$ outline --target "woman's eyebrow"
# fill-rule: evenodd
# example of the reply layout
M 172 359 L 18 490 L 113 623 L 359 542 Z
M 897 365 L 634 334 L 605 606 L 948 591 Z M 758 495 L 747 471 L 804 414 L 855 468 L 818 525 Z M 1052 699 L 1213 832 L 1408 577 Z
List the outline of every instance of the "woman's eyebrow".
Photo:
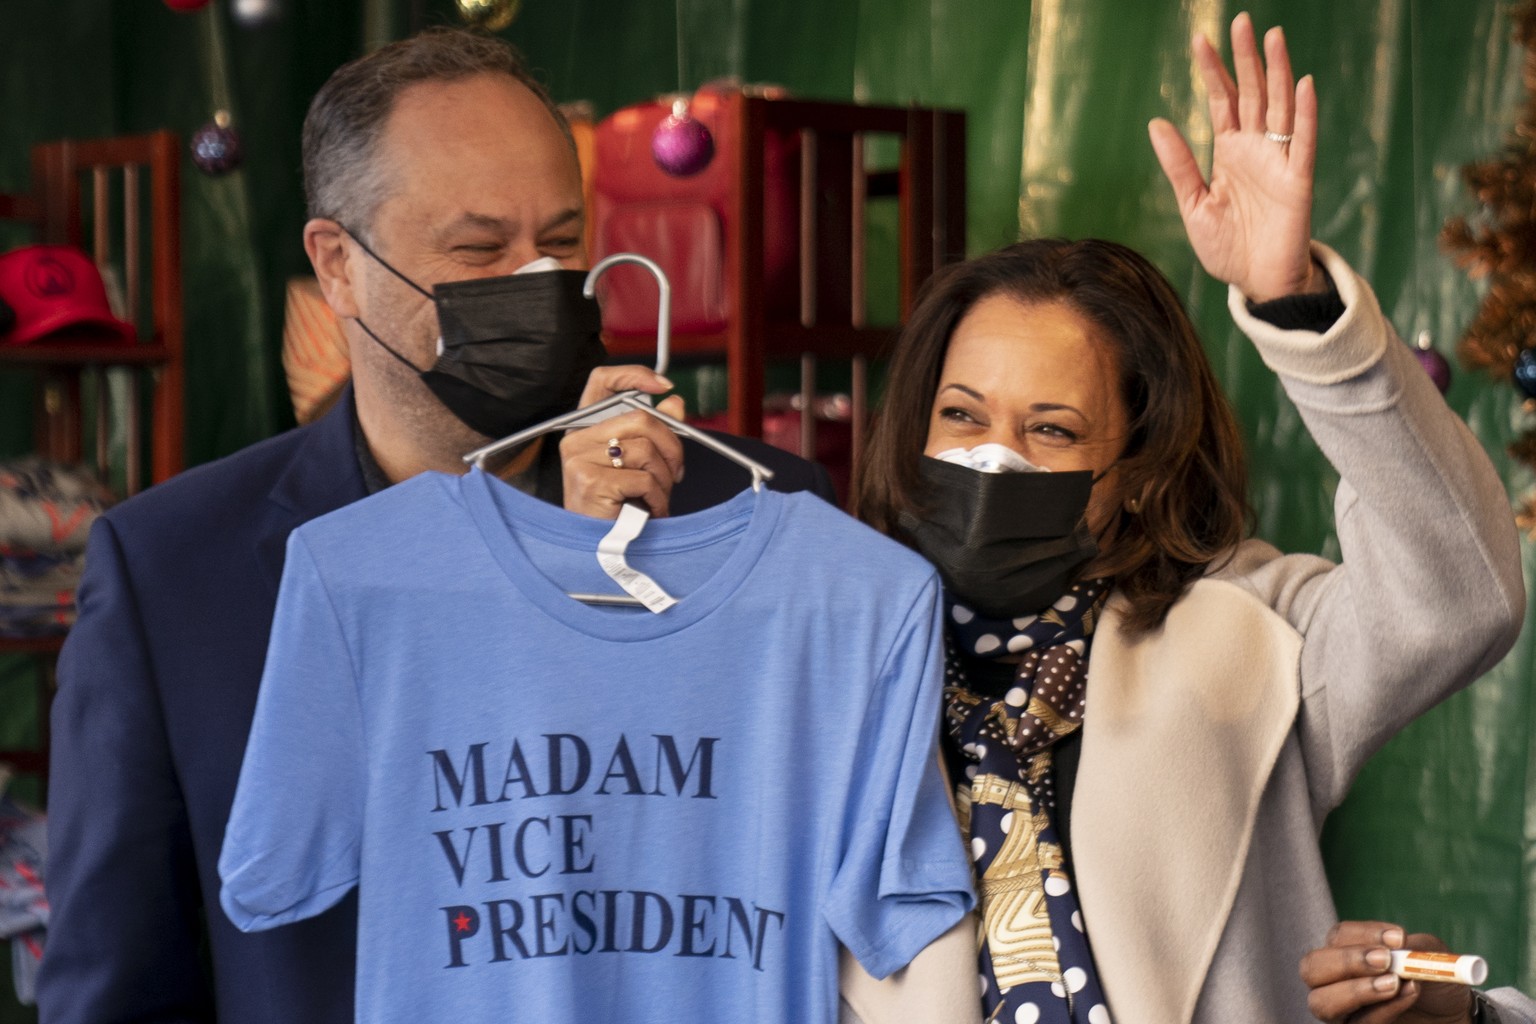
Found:
M 955 383 L 951 383 L 942 388 L 940 393 L 951 389 L 956 390 L 970 397 L 979 402 L 985 402 L 985 396 L 981 393 L 973 389 L 962 384 Z
M 1035 403 L 1030 407 L 1032 411 L 1039 412 L 1068 411 L 1086 419 L 1086 417 L 1078 408 L 1068 404 L 1058 403 Z

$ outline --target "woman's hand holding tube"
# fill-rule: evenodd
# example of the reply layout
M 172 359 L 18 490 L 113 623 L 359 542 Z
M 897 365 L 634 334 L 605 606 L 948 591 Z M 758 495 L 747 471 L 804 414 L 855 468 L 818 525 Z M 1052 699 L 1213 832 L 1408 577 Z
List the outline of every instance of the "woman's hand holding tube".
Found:
M 1205 179 L 1186 140 L 1169 120 L 1157 118 L 1148 125 L 1153 148 L 1174 192 L 1192 248 L 1209 274 L 1236 287 L 1253 303 L 1327 289 L 1326 277 L 1310 256 L 1311 214 L 1317 133 L 1317 99 L 1311 75 L 1295 83 L 1283 32 L 1277 26 L 1266 34 L 1262 59 L 1250 17 L 1244 12 L 1233 21 L 1231 32 L 1236 82 L 1209 41 L 1202 34 L 1193 40 L 1195 64 L 1208 92 L 1214 139 L 1210 180 Z
M 1390 949 L 1445 950 L 1442 941 L 1428 934 L 1406 935 L 1402 927 L 1384 922 L 1343 921 L 1333 927 L 1324 946 L 1307 953 L 1300 962 L 1300 976 L 1309 989 L 1309 1008 L 1320 1021 L 1358 1024 L 1467 1024 L 1471 1020 L 1471 990 L 1464 985 L 1402 981 L 1390 972 Z

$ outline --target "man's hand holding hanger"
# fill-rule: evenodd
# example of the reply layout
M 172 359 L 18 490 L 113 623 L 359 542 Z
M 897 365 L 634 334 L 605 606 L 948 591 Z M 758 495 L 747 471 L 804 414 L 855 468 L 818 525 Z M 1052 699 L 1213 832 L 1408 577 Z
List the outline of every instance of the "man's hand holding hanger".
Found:
M 641 500 L 655 517 L 668 516 L 671 490 L 684 474 L 682 439 L 660 420 L 636 410 L 566 434 L 559 443 L 563 469 L 564 506 L 567 510 L 596 518 L 614 519 L 626 500 Z M 577 407 L 583 407 L 623 391 L 634 390 L 653 395 L 673 389 L 673 383 L 649 368 L 637 365 L 599 367 L 592 372 Z M 684 418 L 685 406 L 682 397 L 674 395 L 660 402 L 655 408 L 678 419 Z

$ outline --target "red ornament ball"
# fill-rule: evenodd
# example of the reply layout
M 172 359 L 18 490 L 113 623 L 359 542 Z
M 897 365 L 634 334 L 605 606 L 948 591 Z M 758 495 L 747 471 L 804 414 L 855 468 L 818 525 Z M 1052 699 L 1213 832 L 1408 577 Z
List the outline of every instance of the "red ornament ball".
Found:
M 193 134 L 190 145 L 192 160 L 199 169 L 209 176 L 220 176 L 238 168 L 243 158 L 240 137 L 229 125 L 229 115 L 221 110 L 211 122 L 204 125 Z
M 180 12 L 189 12 L 198 10 L 208 5 L 211 0 L 164 0 L 165 5 L 171 9 Z
M 686 100 L 679 99 L 674 104 L 672 113 L 657 126 L 652 139 L 652 154 L 657 164 L 664 172 L 679 177 L 687 177 L 701 172 L 711 161 L 715 152 L 714 140 L 708 128 L 689 113 Z

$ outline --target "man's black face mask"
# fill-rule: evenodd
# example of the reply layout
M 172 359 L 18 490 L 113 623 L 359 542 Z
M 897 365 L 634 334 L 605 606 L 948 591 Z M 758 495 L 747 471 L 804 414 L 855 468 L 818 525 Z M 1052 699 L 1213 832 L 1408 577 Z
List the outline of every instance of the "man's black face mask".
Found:
M 434 303 L 440 328 L 437 359 L 429 370 L 420 370 L 358 318 L 359 326 L 388 352 L 411 369 L 450 412 L 477 433 L 499 439 L 575 407 L 591 371 L 605 362 L 607 353 L 600 336 L 601 321 L 598 303 L 582 294 L 586 272 L 560 269 L 436 284 L 431 294 L 388 263 L 353 234 L 360 247 L 382 266 Z

